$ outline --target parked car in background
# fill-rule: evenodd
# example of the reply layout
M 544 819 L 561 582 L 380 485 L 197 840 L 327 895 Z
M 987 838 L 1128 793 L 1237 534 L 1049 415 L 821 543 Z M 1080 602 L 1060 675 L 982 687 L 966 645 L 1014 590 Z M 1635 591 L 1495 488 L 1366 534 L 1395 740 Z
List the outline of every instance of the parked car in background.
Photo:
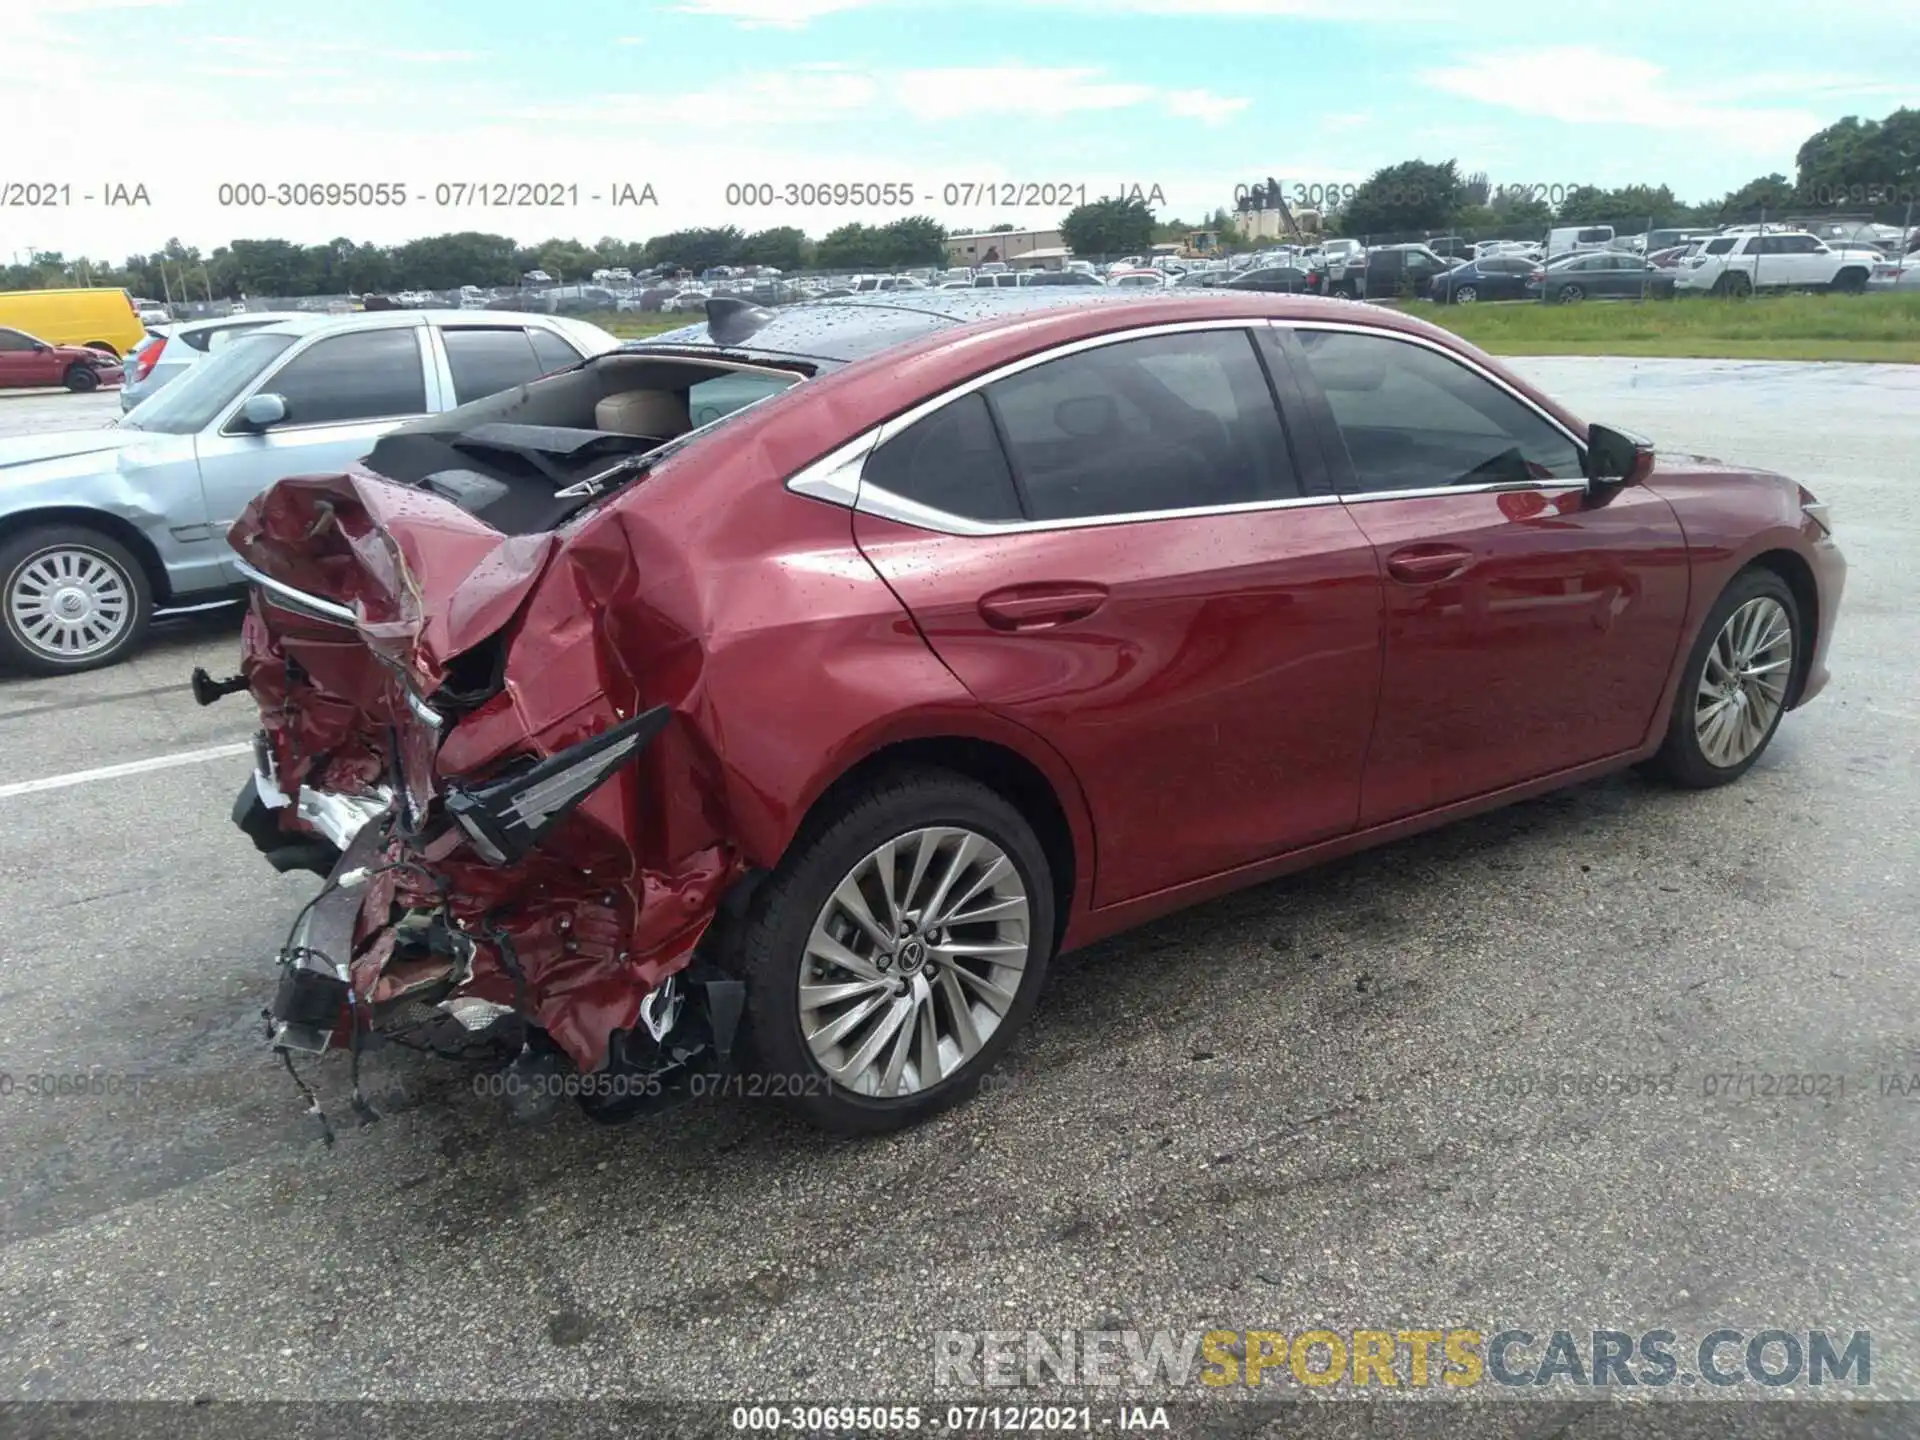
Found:
M 973 276 L 972 287 L 981 289 L 1014 288 L 1020 284 L 1020 274 L 1007 269 L 991 270 L 983 267 Z
M 1870 271 L 1866 287 L 1871 292 L 1906 291 L 1920 290 L 1920 253 L 1911 253 L 1887 258 L 1875 263 Z
M 1439 303 L 1470 304 L 1485 300 L 1516 300 L 1528 298 L 1528 280 L 1542 269 L 1532 260 L 1517 254 L 1494 254 L 1476 259 L 1430 278 L 1428 297 Z
M 1472 257 L 1473 245 L 1460 236 L 1454 235 L 1427 238 L 1424 243 L 1427 249 L 1443 258 L 1459 260 L 1465 260 Z
M 1427 296 L 1432 280 L 1456 267 L 1454 262 L 1435 253 L 1422 244 L 1397 244 L 1372 247 L 1343 265 L 1337 262 L 1330 265 L 1325 283 L 1328 292 L 1352 299 L 1386 299 L 1406 295 L 1417 298 Z
M 669 332 L 533 386 L 531 404 L 556 433 L 503 441 L 519 412 L 498 400 L 408 427 L 350 475 L 283 483 L 250 505 L 230 535 L 255 580 L 244 662 L 261 736 L 234 818 L 260 850 L 334 873 L 258 981 L 281 1054 L 357 1056 L 368 1035 L 419 1025 L 423 1008 L 483 999 L 533 1029 L 515 1064 L 608 1121 L 633 1116 L 662 1083 L 731 1063 L 815 1125 L 867 1135 L 919 1122 L 973 1094 L 1041 1001 L 1053 957 L 1230 890 L 1638 764 L 1687 789 L 1733 784 L 1765 753 L 1784 717 L 1822 692 L 1846 569 L 1821 503 L 1790 478 L 1692 458 L 1583 419 L 1456 336 L 1389 311 L 1240 292 L 1135 297 L 1062 287 L 988 297 L 927 292 Z M 780 396 L 695 429 L 679 397 L 732 366 Z M 1623 790 L 1609 822 L 1630 854 L 1635 795 Z M 304 815 L 358 816 L 324 831 Z
M 1807 232 L 1754 230 L 1731 231 L 1706 241 L 1698 253 L 1688 256 L 1676 273 L 1676 289 L 1682 293 L 1740 296 L 1759 290 L 1827 289 L 1857 293 L 1865 290 L 1874 266 L 1881 261 L 1851 250 L 1835 250 Z
M 1175 283 L 1164 270 L 1144 268 L 1111 274 L 1107 278 L 1107 285 L 1111 288 L 1126 290 L 1151 290 L 1168 288 Z
M 0 664 L 48 675 L 117 663 L 137 647 L 156 611 L 211 599 L 242 580 L 224 538 L 227 527 L 254 495 L 283 475 L 344 470 L 396 424 L 517 385 L 618 346 L 618 339 L 588 324 L 554 316 L 449 310 L 372 312 L 337 320 L 308 315 L 278 321 L 238 336 L 112 426 L 0 439 Z
M 1550 260 L 1561 255 L 1609 248 L 1615 240 L 1615 229 L 1610 225 L 1555 226 L 1548 231 L 1545 243 L 1546 253 Z
M 262 312 L 251 312 L 242 317 L 229 317 L 180 324 L 148 337 L 127 357 L 120 401 L 123 412 L 134 408 L 242 333 L 284 320 L 301 318 L 302 312 Z
M 1669 298 L 1674 276 L 1631 252 L 1605 250 L 1572 254 L 1533 273 L 1527 282 L 1530 293 L 1552 303 L 1569 304 L 1591 299 Z
M 126 289 L 101 287 L 0 291 L 0 327 L 22 331 L 55 347 L 77 346 L 92 349 L 119 359 L 139 344 L 147 331 Z
M 1044 270 L 1029 272 L 1025 282 L 1030 286 L 1103 286 L 1106 282 L 1089 268 L 1085 270 L 1067 269 L 1058 271 Z
M 1264 266 L 1232 275 L 1225 283 L 1225 288 L 1236 290 L 1250 290 L 1270 293 L 1319 294 L 1325 277 L 1320 269 L 1302 264 Z
M 0 328 L 0 388 L 64 387 L 74 392 L 87 392 L 123 381 L 122 361 L 107 352 L 83 346 L 54 344 L 30 332 L 12 328 Z

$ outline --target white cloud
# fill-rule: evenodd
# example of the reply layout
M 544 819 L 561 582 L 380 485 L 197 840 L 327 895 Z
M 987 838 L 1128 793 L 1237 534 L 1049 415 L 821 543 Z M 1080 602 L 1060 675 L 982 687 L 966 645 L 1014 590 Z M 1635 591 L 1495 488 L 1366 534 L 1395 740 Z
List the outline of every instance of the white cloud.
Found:
M 730 19 L 741 25 L 783 28 L 798 28 L 825 15 L 867 7 L 885 0 L 685 0 L 674 8 L 681 12 Z
M 1565 46 L 1518 52 L 1475 55 L 1455 65 L 1429 70 L 1420 77 L 1429 86 L 1482 103 L 1567 124 L 1646 127 L 1664 131 L 1678 144 L 1704 141 L 1724 149 L 1771 157 L 1790 156 L 1803 139 L 1826 122 L 1810 109 L 1713 102 L 1696 82 L 1674 77 L 1655 62 L 1589 47 Z
M 1163 102 L 1168 112 L 1176 117 L 1196 119 L 1210 125 L 1222 124 L 1250 106 L 1251 101 L 1243 97 L 1224 97 L 1203 89 L 1168 91 Z
M 972 116 L 1011 114 L 1046 117 L 1125 108 L 1151 101 L 1157 91 L 1150 85 L 1109 80 L 1095 68 L 1054 68 L 1011 65 L 996 67 L 956 67 L 917 69 L 898 73 L 888 87 L 893 101 L 921 120 L 944 121 Z

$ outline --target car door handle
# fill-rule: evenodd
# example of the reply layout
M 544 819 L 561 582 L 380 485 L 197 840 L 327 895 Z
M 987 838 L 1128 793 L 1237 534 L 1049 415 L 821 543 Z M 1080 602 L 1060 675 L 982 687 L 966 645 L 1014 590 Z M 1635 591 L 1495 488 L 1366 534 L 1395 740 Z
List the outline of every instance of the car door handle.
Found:
M 1388 574 L 1397 580 L 1410 584 L 1428 584 L 1453 578 L 1467 569 L 1473 558 L 1472 552 L 1460 547 L 1434 545 L 1409 546 L 1390 555 L 1386 563 Z
M 978 602 L 979 613 L 990 626 L 1005 631 L 1027 631 L 1048 628 L 1090 616 L 1099 609 L 1107 597 L 1106 587 L 1087 583 L 1041 583 L 1008 587 L 985 595 Z

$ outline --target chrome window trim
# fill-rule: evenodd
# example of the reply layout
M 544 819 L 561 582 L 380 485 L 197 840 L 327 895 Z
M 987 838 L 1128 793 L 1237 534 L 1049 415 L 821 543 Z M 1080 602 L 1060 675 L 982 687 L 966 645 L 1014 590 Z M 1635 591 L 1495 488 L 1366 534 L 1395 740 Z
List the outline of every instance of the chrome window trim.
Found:
M 235 558 L 230 562 L 252 583 L 261 586 L 275 602 L 297 613 L 351 627 L 358 625 L 354 610 L 306 593 L 266 575 L 242 560 Z
M 1495 493 L 1504 491 L 1586 489 L 1587 480 L 1509 481 L 1295 497 L 1219 505 L 1048 520 L 983 521 L 946 512 L 899 495 L 862 478 L 866 459 L 881 445 L 943 407 L 993 383 L 1050 361 L 1129 340 L 1233 328 L 1251 332 L 1261 327 L 1339 331 L 1408 342 L 1432 350 L 1487 381 L 1549 423 L 1584 456 L 1586 445 L 1566 425 L 1494 373 L 1428 338 L 1350 322 L 1240 316 L 1165 323 L 1088 337 L 1019 359 L 962 382 L 873 427 L 790 476 L 784 484 L 792 492 L 938 534 L 983 537 L 1275 511 L 1384 500 Z

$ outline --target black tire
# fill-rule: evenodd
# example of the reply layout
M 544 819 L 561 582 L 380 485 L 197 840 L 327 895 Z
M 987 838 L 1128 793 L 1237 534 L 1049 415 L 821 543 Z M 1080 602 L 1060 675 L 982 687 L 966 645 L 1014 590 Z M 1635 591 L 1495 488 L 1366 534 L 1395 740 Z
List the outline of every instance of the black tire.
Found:
M 1460 286 L 1450 292 L 1449 298 L 1457 303 L 1464 304 L 1476 303 L 1478 299 L 1477 286 L 1470 284 Z
M 68 368 L 64 377 L 64 385 L 73 393 L 88 393 L 98 389 L 100 382 L 98 374 L 89 364 L 77 363 Z
M 1850 267 L 1840 271 L 1829 284 L 1829 290 L 1845 294 L 1861 294 L 1866 291 L 1868 276 L 1866 271 L 1857 267 Z
M 747 1000 L 740 1041 L 747 1064 L 764 1080 L 764 1090 L 789 1110 L 824 1130 L 851 1135 L 879 1134 L 913 1125 L 970 1097 L 1033 1011 L 1054 944 L 1054 901 L 1051 872 L 1043 849 L 1020 812 L 994 790 L 958 774 L 929 767 L 886 772 L 809 822 L 753 898 L 744 923 L 722 963 L 747 984 Z M 1014 1001 L 975 1057 L 955 1076 L 904 1097 L 882 1099 L 854 1093 L 830 1079 L 803 1035 L 798 991 L 808 938 L 828 898 L 861 861 L 891 838 L 936 824 L 962 826 L 996 843 L 1013 863 L 1027 894 L 1030 947 Z
M 76 673 L 119 663 L 141 645 L 153 616 L 152 584 L 144 567 L 122 543 L 101 531 L 83 525 L 65 524 L 33 528 L 0 541 L 0 666 L 42 676 Z M 36 560 L 58 551 L 80 552 L 97 558 L 115 572 L 129 603 L 125 623 L 109 645 L 76 658 L 64 659 L 36 645 L 18 623 L 14 601 L 15 587 L 22 571 Z
M 1576 284 L 1567 284 L 1560 287 L 1555 295 L 1557 303 L 1565 305 L 1579 303 L 1585 299 L 1585 293 L 1582 287 Z
M 1751 295 L 1754 287 L 1751 277 L 1741 271 L 1733 271 L 1724 275 L 1716 282 L 1715 289 L 1717 293 L 1734 298 L 1744 298 Z
M 1703 789 L 1727 784 L 1743 775 L 1766 750 L 1794 697 L 1808 639 L 1797 602 L 1790 587 L 1776 572 L 1763 568 L 1751 568 L 1734 577 L 1705 618 L 1682 673 L 1662 747 L 1647 764 L 1648 771 L 1682 788 Z M 1777 600 L 1786 612 L 1792 637 L 1792 665 L 1788 672 L 1786 703 L 1774 717 L 1763 738 L 1745 758 L 1732 766 L 1716 766 L 1703 752 L 1695 725 L 1695 708 L 1708 656 L 1727 621 L 1738 607 L 1763 596 Z

